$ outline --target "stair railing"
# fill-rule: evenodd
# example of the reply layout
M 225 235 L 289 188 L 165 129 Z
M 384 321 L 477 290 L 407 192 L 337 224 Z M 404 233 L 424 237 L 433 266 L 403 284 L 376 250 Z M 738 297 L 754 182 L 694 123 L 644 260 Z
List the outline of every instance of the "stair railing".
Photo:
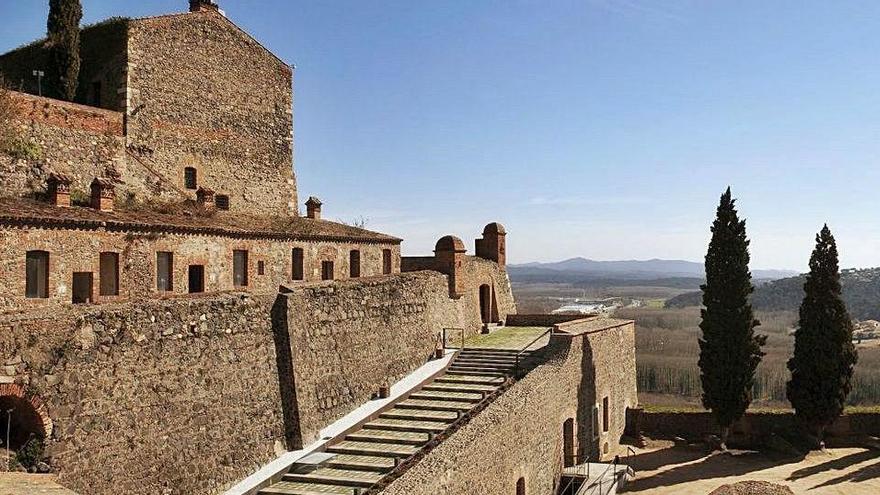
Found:
M 528 344 L 524 347 L 519 350 L 515 357 L 514 376 L 520 377 L 520 367 L 523 355 L 529 348 L 548 334 L 552 335 L 553 327 L 551 327 L 533 340 Z
M 443 340 L 442 345 L 444 349 L 450 348 L 447 343 L 448 341 L 448 333 L 452 331 L 459 331 L 461 344 L 460 350 L 464 350 L 465 346 L 465 328 L 449 327 L 444 327 L 442 330 L 442 338 Z

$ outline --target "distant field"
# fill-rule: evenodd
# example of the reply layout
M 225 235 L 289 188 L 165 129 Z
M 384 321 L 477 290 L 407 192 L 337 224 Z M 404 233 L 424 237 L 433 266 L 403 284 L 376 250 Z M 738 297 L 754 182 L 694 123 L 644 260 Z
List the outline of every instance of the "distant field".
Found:
M 640 401 L 643 405 L 663 407 L 700 407 L 701 384 L 697 363 L 700 313 L 697 307 L 663 309 L 663 301 L 687 291 L 679 288 L 614 286 L 586 288 L 562 284 L 550 284 L 514 283 L 513 288 L 519 311 L 523 313 L 547 313 L 561 306 L 555 298 L 570 297 L 601 298 L 610 297 L 631 297 L 641 300 L 645 307 L 618 309 L 615 316 L 636 320 L 636 346 L 638 381 Z M 768 342 L 764 349 L 766 355 L 758 369 L 753 402 L 755 408 L 790 408 L 785 395 L 785 384 L 790 377 L 786 365 L 793 349 L 793 337 L 790 333 L 796 322 L 797 314 L 793 311 L 767 311 L 756 313 L 762 324 L 757 331 L 768 335 Z M 864 342 L 858 346 L 859 359 L 855 372 L 853 389 L 847 401 L 850 406 L 880 406 L 880 340 Z
M 641 402 L 646 405 L 678 406 L 699 405 L 701 390 L 699 369 L 697 363 L 699 352 L 698 342 L 700 317 L 698 308 L 670 309 L 644 308 L 618 309 L 616 316 L 636 320 L 636 344 L 638 383 Z M 764 350 L 766 354 L 758 368 L 754 393 L 754 406 L 760 408 L 790 408 L 785 395 L 785 385 L 789 377 L 786 363 L 791 354 L 794 338 L 789 334 L 796 321 L 796 314 L 792 312 L 758 312 L 757 317 L 762 323 L 758 331 L 769 336 Z M 880 346 L 861 346 L 854 377 L 853 389 L 848 398 L 848 405 L 855 406 L 880 405 Z

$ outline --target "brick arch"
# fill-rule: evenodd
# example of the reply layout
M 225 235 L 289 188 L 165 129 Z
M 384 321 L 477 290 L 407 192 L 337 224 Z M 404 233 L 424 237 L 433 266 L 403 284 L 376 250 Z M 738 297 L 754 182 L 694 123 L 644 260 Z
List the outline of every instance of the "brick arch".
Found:
M 26 410 L 20 412 L 20 421 L 28 427 L 32 432 L 47 438 L 51 435 L 54 425 L 48 413 L 48 409 L 42 399 L 35 394 L 28 392 L 22 385 L 16 384 L 0 384 L 0 402 L 20 407 L 24 406 Z M 0 412 L 4 417 L 0 419 L 5 422 L 5 410 Z

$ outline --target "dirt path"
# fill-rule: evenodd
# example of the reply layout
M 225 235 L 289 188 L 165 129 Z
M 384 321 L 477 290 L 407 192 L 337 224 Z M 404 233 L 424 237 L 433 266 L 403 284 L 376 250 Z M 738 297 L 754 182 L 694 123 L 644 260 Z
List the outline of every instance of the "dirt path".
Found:
M 650 444 L 648 448 L 639 450 L 633 464 L 637 470 L 636 479 L 627 486 L 628 492 L 649 494 L 704 495 L 722 485 L 745 480 L 758 480 L 789 486 L 796 494 L 808 494 L 873 495 L 880 494 L 880 452 L 857 448 L 830 449 L 826 452 L 814 452 L 803 458 L 783 457 L 751 451 L 736 451 L 726 454 L 707 455 L 701 446 L 673 446 L 671 442 L 656 441 Z

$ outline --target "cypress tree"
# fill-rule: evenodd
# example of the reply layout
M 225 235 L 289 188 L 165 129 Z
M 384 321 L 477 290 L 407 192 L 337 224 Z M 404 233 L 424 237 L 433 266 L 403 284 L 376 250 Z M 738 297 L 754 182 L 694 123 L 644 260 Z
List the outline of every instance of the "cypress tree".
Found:
M 60 98 L 70 101 L 74 99 L 77 89 L 80 65 L 80 21 L 82 17 L 82 8 L 79 0 L 49 0 L 49 12 L 47 22 L 48 40 L 50 48 L 50 62 L 48 82 L 53 93 Z
M 853 325 L 841 296 L 841 288 L 836 241 L 826 224 L 816 237 L 816 246 L 809 261 L 810 271 L 804 285 L 805 295 L 799 311 L 799 321 L 795 336 L 794 354 L 788 362 L 791 378 L 787 385 L 787 396 L 795 410 L 797 418 L 815 437 L 820 446 L 825 429 L 842 413 L 846 398 L 851 389 L 851 381 L 857 357 L 856 349 L 852 343 Z
M 699 364 L 701 375 L 703 405 L 711 411 L 721 431 L 722 448 L 725 448 L 730 426 L 743 415 L 751 402 L 755 371 L 763 355 L 761 350 L 767 336 L 756 335 L 754 328 L 761 324 L 754 316 L 749 297 L 753 290 L 749 268 L 749 241 L 746 236 L 745 221 L 738 218 L 729 186 L 721 197 L 715 220 L 711 228 L 712 235 L 705 259 L 706 283 L 702 286 L 703 298 Z

